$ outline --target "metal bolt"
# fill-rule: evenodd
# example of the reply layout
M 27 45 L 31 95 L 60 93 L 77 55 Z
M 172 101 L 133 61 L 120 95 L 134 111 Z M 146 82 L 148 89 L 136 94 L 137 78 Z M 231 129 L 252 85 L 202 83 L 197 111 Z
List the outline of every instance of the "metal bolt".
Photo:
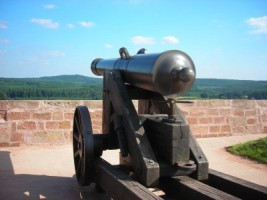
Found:
M 153 165 L 154 165 L 154 161 L 150 159 L 147 160 L 148 164 Z

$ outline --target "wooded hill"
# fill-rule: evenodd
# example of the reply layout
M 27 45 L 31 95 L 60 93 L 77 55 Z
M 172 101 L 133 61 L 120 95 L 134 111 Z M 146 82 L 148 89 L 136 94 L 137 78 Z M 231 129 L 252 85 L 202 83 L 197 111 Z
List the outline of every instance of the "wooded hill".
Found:
M 10 99 L 19 100 L 30 99 L 32 100 L 45 99 L 102 99 L 102 78 L 95 78 L 78 75 L 64 75 L 60 76 L 47 77 L 35 78 L 0 78 L 0 99 Z M 190 91 L 181 98 L 194 99 L 263 99 L 267 99 L 267 81 L 232 80 L 222 79 L 197 79 L 191 91 Z

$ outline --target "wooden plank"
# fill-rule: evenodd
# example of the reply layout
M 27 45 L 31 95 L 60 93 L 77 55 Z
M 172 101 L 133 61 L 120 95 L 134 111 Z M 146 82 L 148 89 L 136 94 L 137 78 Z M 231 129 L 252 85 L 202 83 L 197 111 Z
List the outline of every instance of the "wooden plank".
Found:
M 196 199 L 200 200 L 213 199 L 221 200 L 222 199 L 233 200 L 240 199 L 217 189 L 200 182 L 187 176 L 178 176 L 176 177 L 160 179 L 160 189 L 162 189 L 166 194 L 178 199 Z
M 112 198 L 118 200 L 144 200 L 142 199 L 151 200 L 162 200 L 162 198 L 156 195 L 152 192 L 139 183 L 135 181 L 130 177 L 117 168 L 113 166 L 101 158 L 99 158 L 99 159 L 95 161 L 95 182 Z
M 129 153 L 132 160 L 132 166 L 136 175 L 138 180 L 144 185 L 148 187 L 152 187 L 157 185 L 158 183 L 160 173 L 159 170 L 159 165 L 157 161 L 154 153 L 150 145 L 146 135 L 145 131 L 139 118 L 132 102 L 128 95 L 128 93 L 124 83 L 121 77 L 120 72 L 115 70 L 116 71 L 109 71 L 105 74 L 108 79 L 108 85 L 110 93 L 110 97 L 115 113 L 121 115 L 123 118 L 125 128 L 128 147 Z
M 209 172 L 209 178 L 207 182 L 210 186 L 215 187 L 228 193 L 238 197 L 242 199 L 251 199 L 249 200 L 258 199 L 267 199 L 267 188 L 235 177 L 210 169 Z

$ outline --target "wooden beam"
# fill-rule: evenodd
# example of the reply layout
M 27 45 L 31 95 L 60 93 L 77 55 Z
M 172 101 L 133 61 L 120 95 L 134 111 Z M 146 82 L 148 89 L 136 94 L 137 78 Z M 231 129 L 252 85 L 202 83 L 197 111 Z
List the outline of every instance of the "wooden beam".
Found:
M 238 178 L 213 170 L 209 169 L 209 178 L 207 182 L 210 186 L 217 188 L 242 199 L 251 199 L 249 200 L 258 199 L 267 199 L 267 187 L 264 187 Z
M 150 191 L 138 182 L 134 180 L 126 174 L 114 166 L 113 166 L 101 158 L 99 158 L 99 159 L 95 161 L 95 180 L 96 184 L 100 186 L 111 198 L 118 200 L 144 200 L 142 199 L 151 200 L 162 200 L 162 198 L 156 195 L 152 192 Z
M 160 179 L 160 189 L 162 189 L 166 194 L 178 199 L 196 199 L 200 200 L 215 199 L 228 199 L 226 200 L 240 199 L 210 186 L 191 178 L 187 176 L 178 176 L 176 177 Z

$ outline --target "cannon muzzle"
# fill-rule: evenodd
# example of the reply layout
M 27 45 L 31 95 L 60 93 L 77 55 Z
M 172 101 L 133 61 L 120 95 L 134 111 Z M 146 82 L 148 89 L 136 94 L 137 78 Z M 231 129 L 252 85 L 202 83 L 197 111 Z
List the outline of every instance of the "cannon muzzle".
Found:
M 164 96 L 168 98 L 174 98 L 180 96 L 184 93 L 191 88 L 194 82 L 196 74 L 195 66 L 192 60 L 187 54 L 183 52 L 178 50 L 174 50 L 166 51 L 162 53 L 146 54 L 146 50 L 144 49 L 139 50 L 137 54 L 133 56 L 130 56 L 126 48 L 121 48 L 119 52 L 120 52 L 120 58 L 112 59 L 102 59 L 98 58 L 93 61 L 91 65 L 91 69 L 94 74 L 99 76 L 103 75 L 104 71 L 109 70 L 120 70 L 124 81 L 134 86 L 144 89 L 159 93 Z

